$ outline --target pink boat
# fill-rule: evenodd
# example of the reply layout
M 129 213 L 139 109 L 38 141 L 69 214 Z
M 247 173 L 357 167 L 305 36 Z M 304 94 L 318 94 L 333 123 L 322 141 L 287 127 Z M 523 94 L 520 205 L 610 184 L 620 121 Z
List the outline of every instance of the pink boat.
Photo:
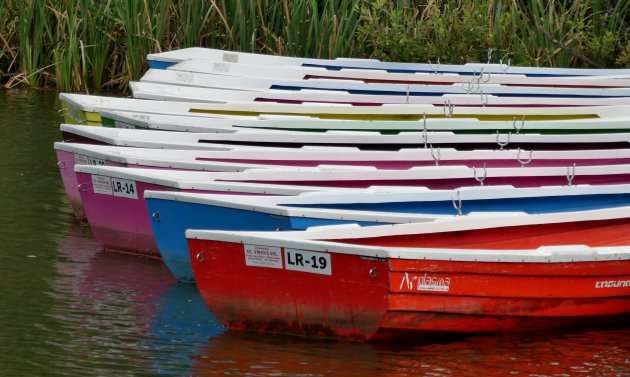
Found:
M 529 187 L 576 184 L 614 184 L 630 183 L 630 165 L 588 166 L 573 168 L 559 167 L 533 168 L 492 168 L 478 169 L 461 166 L 424 167 L 407 170 L 381 170 L 365 168 L 327 169 L 310 168 L 294 169 L 262 169 L 239 172 L 203 172 L 76 165 L 78 185 L 86 216 L 98 241 L 106 248 L 157 257 L 159 252 L 156 246 L 145 201 L 143 197 L 144 190 L 198 192 L 225 194 L 239 194 L 248 193 L 268 195 L 290 195 L 306 191 L 366 188 L 378 186 L 388 186 L 380 190 L 400 190 L 401 186 L 451 189 L 468 186 L 487 185 L 511 185 L 517 187 Z
M 256 184 L 232 182 L 215 182 L 209 180 L 194 179 L 195 175 L 213 173 L 192 172 L 173 170 L 142 169 L 88 165 L 76 165 L 75 168 L 80 199 L 83 204 L 84 213 L 97 240 L 105 249 L 141 255 L 156 258 L 161 258 L 155 241 L 146 204 L 143 195 L 146 190 L 209 193 L 231 195 L 296 195 L 300 193 L 312 191 L 348 191 L 347 189 L 303 186 L 285 186 L 269 184 Z
M 131 167 L 147 167 L 151 166 L 155 167 L 170 168 L 168 161 L 162 161 L 162 165 L 156 164 L 144 164 L 139 162 L 139 159 L 134 160 L 129 158 L 124 158 L 125 151 L 130 151 L 135 148 L 118 147 L 118 150 L 109 146 L 55 142 L 54 147 L 57 158 L 57 163 L 65 190 L 74 213 L 77 220 L 81 222 L 85 221 L 85 215 L 82 202 L 77 188 L 78 183 L 74 169 L 75 165 L 89 165 L 108 166 Z M 220 147 L 216 149 L 229 149 L 224 147 Z M 165 150 L 160 150 L 164 153 L 167 154 Z M 208 168 L 213 164 L 208 164 Z M 179 168 L 186 169 L 184 166 Z
M 237 148 L 217 147 L 218 150 L 171 150 L 148 148 L 136 148 L 59 142 L 54 145 L 63 182 L 77 219 L 84 221 L 84 215 L 74 171 L 74 164 L 210 171 L 240 171 L 245 169 L 281 166 L 312 167 L 323 165 L 369 166 L 381 169 L 409 169 L 414 167 L 439 165 L 444 166 L 457 165 L 461 166 L 518 167 L 571 166 L 574 162 L 577 166 L 630 164 L 630 149 L 567 151 L 480 150 L 472 151 L 464 151 L 448 148 L 406 149 L 395 151 L 363 151 L 351 148 L 324 147 L 291 149 L 271 148 Z

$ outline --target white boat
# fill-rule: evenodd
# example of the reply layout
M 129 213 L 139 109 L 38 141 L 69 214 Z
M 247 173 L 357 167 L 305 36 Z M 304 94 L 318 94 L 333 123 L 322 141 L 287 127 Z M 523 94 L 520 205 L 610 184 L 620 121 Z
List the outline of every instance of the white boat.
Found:
M 349 69 L 331 70 L 323 68 L 307 66 L 271 66 L 255 64 L 231 63 L 223 61 L 215 61 L 196 59 L 189 59 L 170 66 L 166 70 L 178 71 L 180 81 L 183 86 L 188 82 L 194 81 L 186 72 L 212 73 L 218 75 L 252 77 L 280 80 L 295 80 L 336 83 L 340 84 L 344 81 L 353 81 L 359 83 L 386 83 L 406 85 L 420 84 L 421 85 L 458 84 L 470 90 L 475 90 L 478 84 L 506 84 L 519 87 L 535 86 L 546 87 L 607 88 L 626 87 L 630 86 L 630 76 L 581 76 L 539 77 L 511 74 L 492 74 L 484 72 L 482 66 L 473 76 L 450 73 L 446 74 L 439 74 L 422 72 L 406 73 L 389 72 L 381 70 L 369 69 Z
M 466 107 L 400 104 L 387 104 L 380 106 L 354 106 L 346 104 L 326 104 L 320 103 L 299 105 L 257 102 L 239 103 L 197 103 L 164 101 L 160 102 L 136 99 L 61 93 L 59 96 L 66 121 L 71 122 L 97 125 L 102 121 L 98 112 L 104 110 L 118 110 L 151 113 L 158 111 L 178 113 L 199 113 L 219 115 L 303 115 L 320 118 L 372 120 L 419 120 L 425 117 L 468 117 L 483 120 L 502 120 L 513 121 L 514 117 L 521 119 L 524 115 L 527 120 L 557 120 L 626 117 L 630 117 L 630 108 L 626 106 L 551 107 L 547 108 L 509 107 Z
M 374 69 L 401 72 L 426 72 L 472 74 L 483 68 L 486 73 L 504 73 L 537 76 L 578 76 L 601 75 L 630 75 L 630 69 L 581 69 L 509 66 L 502 64 L 468 63 L 463 65 L 384 62 L 372 59 L 354 59 L 348 58 L 326 59 L 319 59 L 275 56 L 260 54 L 237 52 L 195 47 L 158 53 L 148 54 L 147 58 L 151 68 L 165 68 L 179 62 L 191 59 L 198 59 L 255 65 L 282 66 L 313 66 L 336 70 L 348 68 Z
M 429 105 L 447 105 L 459 107 L 545 107 L 597 106 L 630 105 L 630 97 L 588 97 L 584 98 L 564 97 L 545 97 L 535 94 L 531 96 L 501 96 L 483 93 L 469 94 L 405 95 L 404 91 L 393 95 L 381 94 L 355 94 L 340 92 L 333 90 L 321 90 L 307 89 L 294 91 L 288 90 L 280 90 L 258 91 L 222 89 L 177 85 L 179 84 L 164 84 L 143 81 L 141 82 L 129 82 L 134 98 L 168 101 L 181 101 L 209 103 L 252 102 L 265 102 L 287 104 L 303 104 L 316 103 L 347 104 L 357 106 L 379 106 L 384 104 Z
M 310 131 L 336 130 L 341 131 L 372 131 L 384 133 L 419 131 L 433 131 L 491 133 L 498 131 L 505 133 L 539 133 L 622 132 L 630 129 L 630 118 L 593 118 L 569 120 L 534 120 L 514 119 L 510 121 L 480 120 L 476 118 L 430 118 L 418 121 L 380 121 L 358 120 L 326 119 L 304 116 L 269 115 L 247 116 L 222 116 L 193 113 L 147 113 L 127 111 L 104 111 L 99 111 L 103 123 L 111 127 L 122 128 L 134 128 L 188 132 L 234 132 L 244 129 Z
M 433 96 L 437 97 L 446 94 L 483 94 L 507 97 L 526 97 L 538 96 L 548 99 L 552 97 L 563 97 L 575 99 L 581 99 L 593 97 L 625 97 L 630 96 L 630 79 L 626 80 L 617 79 L 617 87 L 605 87 L 601 88 L 570 86 L 566 84 L 557 87 L 529 85 L 523 86 L 492 84 L 483 82 L 464 84 L 432 84 L 365 83 L 361 81 L 351 80 L 309 79 L 266 78 L 257 76 L 255 66 L 250 72 L 250 76 L 232 76 L 210 73 L 181 71 L 178 65 L 168 69 L 149 69 L 140 80 L 142 82 L 219 89 L 272 92 L 292 91 L 296 94 L 309 90 L 321 90 L 338 93 L 392 97 L 409 97 L 409 101 L 421 99 L 413 97 Z M 573 81 L 582 81 L 585 86 L 600 80 L 573 79 Z M 280 72 L 285 71 L 281 68 L 274 67 Z M 609 85 L 613 85 L 612 80 L 607 80 Z
M 100 145 L 65 142 L 56 142 L 53 147 L 57 153 L 59 165 L 72 170 L 74 162 L 96 165 L 132 166 L 209 171 L 239 171 L 263 166 L 296 167 L 316 167 L 321 165 L 358 166 L 369 166 L 379 169 L 397 169 L 404 170 L 420 166 L 451 165 L 500 167 L 543 166 L 571 166 L 574 162 L 577 166 L 630 164 L 630 149 L 541 151 L 505 150 L 460 150 L 449 148 L 403 149 L 395 151 L 364 151 L 354 148 L 332 147 L 273 148 L 251 148 L 218 146 L 215 150 L 187 150 L 144 148 L 125 146 Z
M 451 132 L 408 132 L 390 135 L 384 135 L 373 132 L 349 131 L 331 131 L 310 133 L 297 131 L 241 130 L 231 133 L 194 133 L 99 127 L 65 124 L 60 126 L 65 142 L 83 142 L 147 148 L 176 149 L 213 149 L 238 146 L 298 148 L 305 146 L 323 146 L 352 147 L 365 150 L 398 150 L 404 148 L 456 147 L 463 150 L 480 149 L 498 149 L 550 150 L 570 149 L 574 150 L 599 149 L 618 149 L 627 148 L 630 141 L 630 133 L 566 134 L 556 135 L 534 134 L 459 134 Z

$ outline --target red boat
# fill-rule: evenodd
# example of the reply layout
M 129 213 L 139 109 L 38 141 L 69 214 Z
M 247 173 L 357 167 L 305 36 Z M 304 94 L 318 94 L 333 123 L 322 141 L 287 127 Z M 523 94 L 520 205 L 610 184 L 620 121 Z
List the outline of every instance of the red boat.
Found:
M 346 226 L 323 227 L 300 232 L 239 232 L 192 230 L 186 232 L 196 281 L 208 307 L 223 324 L 231 328 L 358 340 L 380 340 L 422 335 L 428 331 L 463 332 L 489 332 L 522 331 L 587 323 L 608 323 L 613 320 L 630 320 L 630 207 L 612 209 L 541 215 L 510 214 L 506 215 L 468 215 L 419 224 L 402 224 L 370 227 Z

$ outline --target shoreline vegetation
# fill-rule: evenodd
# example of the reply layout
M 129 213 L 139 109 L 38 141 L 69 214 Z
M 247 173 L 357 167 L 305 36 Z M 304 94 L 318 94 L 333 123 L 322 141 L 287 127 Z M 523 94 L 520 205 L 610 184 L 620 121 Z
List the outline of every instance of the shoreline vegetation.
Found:
M 389 61 L 422 62 L 464 63 L 488 60 L 487 50 L 493 48 L 492 63 L 511 61 L 512 65 L 570 67 L 630 67 L 630 1 L 602 0 L 452 0 L 398 1 L 378 0 L 155 0 L 0 0 L 0 85 L 7 87 L 53 88 L 60 91 L 78 91 L 125 90 L 129 80 L 138 80 L 147 68 L 146 54 L 194 46 L 279 55 L 325 58 L 348 57 L 374 58 Z

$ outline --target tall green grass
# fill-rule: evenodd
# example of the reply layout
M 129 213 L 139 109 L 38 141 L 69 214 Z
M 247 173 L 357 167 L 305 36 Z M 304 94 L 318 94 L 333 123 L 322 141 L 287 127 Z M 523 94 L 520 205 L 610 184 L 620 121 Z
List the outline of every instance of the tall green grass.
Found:
M 630 1 L 592 0 L 477 0 L 395 0 L 124 0 L 0 0 L 0 82 L 9 86 L 54 87 L 62 91 L 119 90 L 125 88 L 129 80 L 138 79 L 147 68 L 146 54 L 193 46 L 200 46 L 261 53 L 324 58 L 346 57 L 373 57 L 386 60 L 433 62 L 438 58 L 443 62 L 459 63 L 487 60 L 486 51 L 491 47 L 494 51 L 492 61 L 511 59 L 512 64 L 546 66 L 630 66 Z
M 46 0 L 38 1 L 0 0 L 0 71 L 11 75 L 7 85 L 53 86 L 60 90 L 123 89 L 129 80 L 137 79 L 147 69 L 146 54 L 191 46 L 203 46 L 254 52 L 320 57 L 350 56 L 356 53 L 355 33 L 360 14 L 352 1 L 283 0 L 127 0 L 123 1 L 103 0 Z

